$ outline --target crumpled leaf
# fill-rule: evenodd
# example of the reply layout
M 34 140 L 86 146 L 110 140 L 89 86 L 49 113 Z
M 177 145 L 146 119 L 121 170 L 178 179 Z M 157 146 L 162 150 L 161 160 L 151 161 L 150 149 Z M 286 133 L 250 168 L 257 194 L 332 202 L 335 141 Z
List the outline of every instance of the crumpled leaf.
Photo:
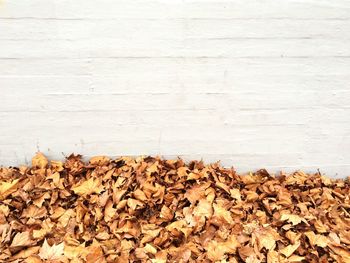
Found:
M 38 208 L 38 207 L 34 205 L 30 205 L 28 208 L 23 211 L 22 216 L 22 217 L 33 218 L 37 219 L 40 218 L 45 217 L 47 215 L 47 211 L 45 207 Z
M 329 243 L 329 239 L 325 236 L 317 234 L 311 231 L 307 231 L 309 232 L 304 233 L 308 238 L 311 245 L 314 246 L 318 246 L 323 248 L 327 247 L 328 243 Z
M 300 256 L 296 255 L 292 255 L 292 256 L 288 258 L 288 262 L 301 262 L 306 259 L 305 258 L 305 257 Z
M 214 217 L 219 221 L 217 222 L 222 223 L 233 224 L 234 221 L 233 220 L 230 211 L 229 211 L 223 207 L 219 205 L 214 203 L 213 205 L 214 211 Z
M 28 231 L 24 232 L 18 233 L 14 236 L 12 243 L 11 242 L 11 247 L 15 247 L 28 246 L 32 244 L 33 242 L 33 241 L 30 236 L 30 232 Z
M 297 215 L 293 214 L 282 214 L 281 219 L 281 221 L 289 221 L 287 222 L 292 223 L 293 226 L 300 224 L 301 222 L 305 222 L 305 220 L 301 217 Z
M 280 262 L 279 257 L 279 253 L 277 251 L 271 250 L 267 253 L 267 263 L 278 263 Z
M 289 257 L 297 250 L 301 243 L 299 242 L 301 241 L 297 241 L 295 244 L 291 245 L 289 245 L 279 251 L 282 254 L 287 257 Z
M 258 259 L 256 255 L 251 255 L 247 257 L 245 261 L 247 263 L 261 263 L 261 260 Z
M 85 244 L 80 244 L 82 245 L 74 246 L 64 246 L 64 256 L 68 258 L 69 259 L 81 258 L 85 259 L 88 254 L 89 254 L 89 250 L 85 247 Z
M 330 245 L 330 246 L 332 250 L 335 254 L 339 255 L 340 258 L 338 259 L 342 260 L 342 263 L 344 262 L 345 263 L 350 262 L 350 253 L 349 249 L 341 247 L 341 246 L 334 245 Z
M 236 250 L 240 245 L 240 243 L 236 240 L 235 236 L 232 235 L 230 239 L 224 242 L 218 242 L 215 240 L 209 242 L 207 249 L 207 253 L 208 259 L 212 260 L 213 261 L 220 261 L 226 258 L 225 254 L 231 254 L 236 252 Z
M 104 263 L 106 262 L 103 251 L 101 247 L 98 242 L 94 241 L 93 243 L 88 249 L 89 252 L 86 257 L 86 262 L 89 263 Z
M 92 157 L 89 162 L 91 163 L 89 164 L 96 165 L 106 165 L 110 162 L 110 158 L 106 156 L 94 156 L 96 157 Z
M 11 194 L 17 190 L 17 186 L 19 182 L 19 179 L 14 179 L 16 180 L 10 181 L 12 182 L 0 181 L 0 200 L 2 200 L 6 198 Z
M 99 193 L 103 191 L 104 189 L 103 185 L 102 185 L 100 180 L 96 178 L 96 179 L 92 177 L 91 178 L 77 185 L 72 187 L 72 190 L 77 194 L 81 196 L 86 196 L 95 193 Z
M 36 255 L 39 251 L 40 247 L 38 246 L 33 246 L 35 247 L 30 247 L 26 249 L 20 251 L 20 252 L 13 256 L 13 259 L 25 259 L 33 255 Z
M 41 168 L 46 168 L 48 164 L 48 161 L 46 157 L 40 152 L 38 152 L 32 159 L 32 166 L 35 167 L 39 168 L 43 169 Z
M 257 244 L 259 251 L 264 248 L 268 250 L 274 250 L 274 249 L 276 246 L 276 240 L 277 242 L 280 238 L 279 234 L 274 230 L 271 228 L 260 228 L 256 230 L 255 230 L 252 235 L 254 241 L 255 238 L 257 240 Z

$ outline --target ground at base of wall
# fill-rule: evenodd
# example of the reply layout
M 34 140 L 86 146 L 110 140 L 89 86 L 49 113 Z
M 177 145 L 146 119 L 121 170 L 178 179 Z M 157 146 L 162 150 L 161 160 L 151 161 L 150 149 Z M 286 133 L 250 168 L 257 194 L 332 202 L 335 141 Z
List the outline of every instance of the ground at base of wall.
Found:
M 49 160 L 39 152 L 32 160 L 32 167 L 0 168 L 0 262 L 108 262 L 285 262 L 350 262 L 350 183 L 348 179 L 333 180 L 319 174 L 306 174 L 300 171 L 289 175 L 282 174 L 275 176 L 261 170 L 251 174 L 239 175 L 232 169 L 223 168 L 217 163 L 207 165 L 199 161 L 165 160 L 160 158 L 148 157 L 111 159 L 104 156 L 94 157 L 84 163 L 79 155 L 71 155 L 63 162 Z

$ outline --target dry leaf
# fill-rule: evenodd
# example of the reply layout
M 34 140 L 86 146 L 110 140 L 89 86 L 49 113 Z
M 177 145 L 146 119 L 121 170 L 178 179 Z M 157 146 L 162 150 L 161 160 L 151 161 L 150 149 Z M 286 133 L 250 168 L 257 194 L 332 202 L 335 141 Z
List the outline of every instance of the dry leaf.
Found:
M 48 260 L 59 260 L 63 259 L 64 248 L 64 244 L 62 243 L 55 245 L 57 244 L 55 244 L 51 246 L 47 243 L 47 240 L 45 239 L 43 244 L 41 248 L 40 247 L 39 255 L 41 259 Z
M 109 158 L 105 156 L 95 156 L 97 157 L 92 157 L 90 160 L 90 164 L 95 165 L 106 165 L 110 162 L 110 158 Z
M 78 246 L 64 246 L 64 256 L 68 258 L 68 259 L 85 258 L 89 254 L 89 250 L 87 248 L 86 249 L 84 244 L 82 244 Z
M 19 182 L 19 179 L 14 179 L 16 180 L 10 181 L 12 182 L 0 181 L 0 200 L 2 200 L 6 198 L 11 194 L 17 190 L 17 186 Z
M 281 221 L 289 221 L 287 222 L 292 223 L 293 226 L 300 224 L 303 220 L 304 222 L 303 218 L 297 215 L 291 214 L 282 214 L 281 219 Z
M 300 256 L 296 255 L 292 255 L 292 256 L 288 258 L 288 262 L 301 262 L 306 259 L 305 258 L 305 257 Z
M 18 233 L 15 235 L 11 244 L 11 247 L 15 247 L 28 246 L 32 244 L 33 242 L 33 240 L 31 240 L 30 233 L 30 232 L 26 231 L 28 232 L 24 232 Z
M 39 251 L 40 247 L 38 246 L 33 246 L 35 247 L 30 247 L 24 250 L 21 250 L 20 252 L 13 256 L 13 259 L 25 259 L 33 255 L 36 255 Z
M 292 245 L 289 245 L 279 251 L 282 254 L 287 257 L 289 257 L 297 250 L 301 243 L 299 241 Z
M 317 234 L 311 231 L 307 232 L 305 234 L 308 238 L 311 245 L 314 246 L 318 246 L 324 248 L 328 245 L 329 241 L 329 239 L 325 236 Z
M 33 167 L 42 168 L 46 168 L 48 164 L 48 161 L 46 157 L 40 152 L 38 152 L 32 159 L 32 165 Z
M 91 178 L 87 180 L 78 185 L 72 187 L 72 190 L 77 194 L 81 196 L 86 196 L 95 193 L 99 193 L 103 191 L 104 189 L 104 188 L 99 179 Z
M 114 160 L 104 156 L 92 157 L 88 163 L 84 162 L 80 155 L 70 155 L 64 162 L 50 161 L 39 152 L 34 158 L 31 167 L 10 168 L 0 167 L 0 262 L 56 263 L 159 262 L 227 262 L 231 263 L 246 262 L 254 263 L 261 262 L 275 263 L 300 262 L 350 262 L 349 248 L 350 244 L 350 180 L 333 180 L 317 174 L 307 174 L 299 171 L 290 175 L 282 174 L 275 176 L 264 170 L 239 176 L 233 169 L 224 168 L 217 163 L 207 165 L 200 161 L 164 160 L 159 157 L 121 157 Z

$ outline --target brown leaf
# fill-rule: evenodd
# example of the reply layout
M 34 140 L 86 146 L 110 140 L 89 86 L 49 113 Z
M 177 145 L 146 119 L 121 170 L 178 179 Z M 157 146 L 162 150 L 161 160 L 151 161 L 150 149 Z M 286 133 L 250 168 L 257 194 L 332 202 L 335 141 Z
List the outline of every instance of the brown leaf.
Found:
M 32 238 L 31 240 L 30 232 L 26 231 L 26 232 L 17 233 L 14 237 L 12 243 L 11 242 L 11 247 L 15 247 L 28 246 L 32 244 L 33 242 Z
M 225 168 L 216 163 L 206 165 L 201 161 L 165 160 L 159 157 L 121 157 L 115 160 L 102 156 L 93 157 L 89 162 L 84 162 L 80 155 L 70 155 L 64 162 L 54 161 L 49 162 L 40 152 L 33 160 L 32 167 L 0 167 L 0 262 L 59 263 L 146 262 L 251 262 L 285 263 L 290 262 L 349 262 L 350 230 L 349 220 L 350 216 L 350 189 L 349 180 L 327 178 L 318 174 L 307 174 L 299 171 L 290 175 L 282 173 L 275 176 L 264 170 L 239 176 L 232 168 Z
M 11 258 L 15 259 L 25 259 L 33 255 L 36 255 L 39 251 L 40 247 L 38 246 L 33 246 L 35 247 L 30 247 L 24 250 L 22 250 Z
M 37 219 L 45 217 L 47 214 L 47 212 L 46 207 L 44 207 L 38 208 L 37 206 L 33 205 L 32 205 L 23 211 L 23 212 L 21 217 L 32 218 Z
M 166 222 L 171 221 L 173 218 L 173 213 L 171 209 L 164 205 L 161 210 L 160 213 L 160 218 L 161 218 Z
M 106 261 L 104 255 L 104 254 L 101 247 L 100 246 L 97 242 L 94 242 L 88 249 L 89 252 L 86 257 L 86 262 L 89 263 L 105 263 Z
M 106 222 L 110 222 L 115 215 L 117 210 L 113 208 L 113 202 L 110 200 L 108 200 L 106 206 L 105 205 L 104 215 L 104 219 Z
M 106 165 L 110 162 L 110 158 L 105 156 L 95 156 L 97 157 L 92 157 L 89 162 L 90 162 L 90 164 L 94 165 L 98 165 L 103 166 L 101 165 Z

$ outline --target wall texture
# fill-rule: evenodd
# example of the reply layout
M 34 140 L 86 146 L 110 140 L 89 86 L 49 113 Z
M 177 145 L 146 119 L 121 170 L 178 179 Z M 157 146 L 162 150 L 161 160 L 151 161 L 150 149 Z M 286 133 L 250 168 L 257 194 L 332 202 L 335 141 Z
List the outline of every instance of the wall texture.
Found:
M 0 0 L 0 163 L 4 165 L 16 165 L 30 161 L 31 156 L 38 150 L 58 159 L 69 153 L 120 155 L 159 154 L 168 157 L 203 158 L 207 161 L 221 160 L 224 165 L 235 165 L 240 172 L 265 167 L 273 171 L 303 168 L 310 172 L 320 170 L 332 176 L 350 176 L 350 0 L 223 0 L 163 0 Z

